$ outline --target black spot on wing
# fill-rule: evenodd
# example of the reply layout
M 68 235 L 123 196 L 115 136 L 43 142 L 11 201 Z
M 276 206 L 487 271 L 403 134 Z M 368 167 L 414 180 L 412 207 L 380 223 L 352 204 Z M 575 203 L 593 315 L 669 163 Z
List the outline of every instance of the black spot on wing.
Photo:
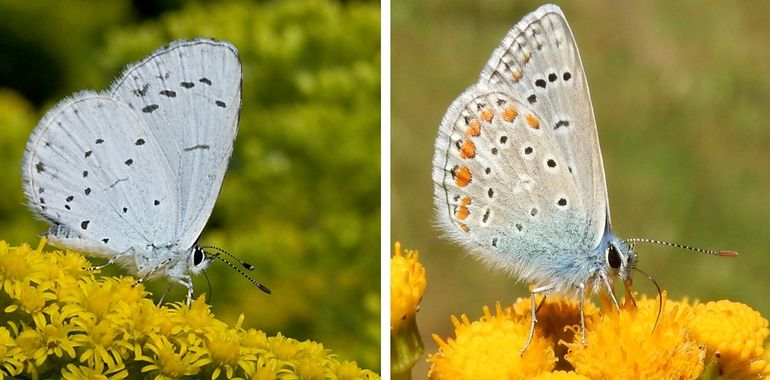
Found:
M 150 86 L 149 84 L 144 84 L 141 89 L 136 89 L 132 91 L 135 96 L 141 97 L 145 96 Z
M 222 100 L 218 100 L 214 102 L 216 103 L 215 104 L 220 107 L 223 108 L 227 107 L 226 106 L 225 102 L 221 101 Z
M 158 93 L 161 95 L 172 98 L 176 96 L 176 92 L 171 90 L 163 90 Z
M 185 148 L 182 150 L 189 152 L 189 151 L 198 150 L 207 150 L 211 147 L 209 145 L 205 144 L 199 144 L 191 147 Z
M 156 104 L 152 104 L 142 108 L 142 112 L 147 113 L 151 113 L 159 108 L 160 107 Z
M 204 83 L 208 85 L 211 85 L 212 83 L 208 78 L 204 77 L 199 79 L 199 82 Z
M 195 84 L 191 82 L 181 82 L 180 84 L 183 88 L 188 89 L 189 89 L 195 86 Z

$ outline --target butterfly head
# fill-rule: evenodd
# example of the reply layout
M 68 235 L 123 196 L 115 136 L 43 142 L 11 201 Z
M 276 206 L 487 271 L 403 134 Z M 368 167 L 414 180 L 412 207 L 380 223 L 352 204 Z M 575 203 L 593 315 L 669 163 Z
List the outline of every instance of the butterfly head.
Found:
M 201 273 L 209 264 L 213 259 L 213 258 L 204 251 L 203 247 L 196 244 L 190 249 L 189 262 L 189 270 L 191 273 L 196 275 Z
M 631 284 L 631 273 L 635 268 L 637 261 L 637 256 L 633 246 L 614 236 L 612 236 L 606 244 L 604 250 L 606 265 L 608 272 L 612 273 L 619 278 L 626 284 Z

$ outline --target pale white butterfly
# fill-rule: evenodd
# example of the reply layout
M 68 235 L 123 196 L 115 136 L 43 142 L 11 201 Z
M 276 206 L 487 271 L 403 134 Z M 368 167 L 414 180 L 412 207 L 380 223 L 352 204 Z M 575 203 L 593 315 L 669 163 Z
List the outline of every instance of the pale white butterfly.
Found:
M 612 233 L 605 179 L 596 126 L 585 74 L 572 33 L 560 8 L 554 5 L 544 5 L 525 17 L 510 30 L 485 66 L 477 83 L 469 88 L 452 103 L 442 121 L 437 135 L 433 164 L 434 198 L 440 225 L 449 237 L 468 249 L 485 262 L 512 273 L 519 279 L 531 284 L 532 321 L 529 340 L 535 330 L 535 294 L 556 294 L 579 301 L 581 309 L 586 298 L 603 289 L 617 306 L 612 286 L 617 278 L 629 286 L 637 258 L 634 248 L 635 242 L 655 242 L 722 256 L 735 256 L 735 252 L 705 250 L 646 239 L 622 240 Z M 585 327 L 581 329 L 585 343 Z
M 196 242 L 214 207 L 233 149 L 240 113 L 242 71 L 237 49 L 228 42 L 206 39 L 180 40 L 159 49 L 140 62 L 128 66 L 106 92 L 83 91 L 63 100 L 44 116 L 32 133 L 27 144 L 22 167 L 25 194 L 31 209 L 53 225 L 44 235 L 54 245 L 83 251 L 122 265 L 140 276 L 138 283 L 149 277 L 164 276 L 188 288 L 187 303 L 191 300 L 193 288 L 190 274 L 199 274 L 213 258 L 221 258 L 218 253 L 208 255 Z M 258 288 L 269 292 L 265 287 L 249 278 Z M 240 262 L 249 270 L 250 265 Z

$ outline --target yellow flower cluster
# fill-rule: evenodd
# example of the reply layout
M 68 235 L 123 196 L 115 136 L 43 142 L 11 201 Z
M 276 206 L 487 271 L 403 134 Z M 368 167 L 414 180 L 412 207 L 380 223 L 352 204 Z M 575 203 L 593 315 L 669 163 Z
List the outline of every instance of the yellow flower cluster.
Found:
M 69 251 L 43 252 L 44 240 L 35 250 L 26 245 L 14 247 L 0 241 L 0 377 L 23 375 L 30 378 L 101 379 L 117 379 L 143 377 L 158 379 L 173 379 L 193 375 L 197 378 L 286 379 L 343 379 L 380 378 L 375 372 L 361 369 L 354 362 L 340 361 L 319 343 L 308 341 L 301 342 L 279 335 L 269 337 L 261 331 L 242 328 L 243 315 L 233 327 L 215 318 L 203 298 L 196 299 L 189 308 L 180 303 L 157 307 L 142 286 L 132 286 L 135 280 L 129 277 L 96 279 L 93 272 L 83 270 L 91 265 L 82 255 Z
M 707 378 L 754 379 L 770 377 L 770 351 L 768 347 L 768 321 L 746 305 L 727 301 L 703 303 L 666 302 L 654 331 L 660 300 L 641 298 L 635 307 L 627 301 L 619 312 L 606 305 L 601 313 L 592 305 L 586 305 L 587 341 L 585 346 L 580 342 L 579 313 L 576 303 L 549 298 L 538 311 L 535 337 L 523 356 L 518 355 L 530 330 L 530 299 L 521 299 L 506 309 L 497 303 L 494 316 L 486 306 L 483 315 L 478 321 L 471 321 L 465 316 L 452 319 L 455 329 L 455 338 L 443 339 L 434 335 L 440 350 L 429 356 L 430 367 L 429 376 L 433 379 L 489 378 L 585 379 L 590 378 L 635 379 L 642 378 L 663 378 L 690 379 Z

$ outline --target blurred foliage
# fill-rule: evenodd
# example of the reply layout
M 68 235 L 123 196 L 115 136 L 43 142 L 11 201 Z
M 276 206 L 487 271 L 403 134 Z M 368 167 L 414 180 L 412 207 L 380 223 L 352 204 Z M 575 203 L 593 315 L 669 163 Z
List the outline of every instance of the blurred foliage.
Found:
M 717 258 L 665 247 L 638 245 L 639 267 L 652 275 L 675 298 L 730 299 L 750 305 L 764 315 L 770 315 L 770 258 L 767 235 L 770 224 L 770 154 L 767 149 L 770 142 L 770 77 L 763 68 L 770 62 L 770 2 L 705 2 L 692 0 L 628 2 L 580 0 L 560 3 L 575 35 L 591 91 L 606 172 L 614 231 L 622 237 L 646 237 L 678 241 L 702 247 L 737 250 L 738 258 Z M 500 301 L 504 304 L 527 294 L 527 288 L 504 273 L 487 269 L 457 246 L 441 238 L 433 223 L 431 168 L 434 141 L 439 124 L 450 103 L 466 88 L 476 81 L 484 64 L 507 31 L 526 14 L 544 1 L 476 0 L 430 0 L 422 1 L 394 0 L 392 7 L 392 237 L 426 254 L 420 256 L 428 274 L 426 292 L 417 317 L 428 352 L 436 349 L 429 335 L 431 330 L 446 337 L 451 331 L 449 317 Z M 636 275 L 635 287 L 644 294 L 656 292 L 647 279 Z
M 0 86 L 16 89 L 0 91 L 0 169 L 8 175 L 0 184 L 0 222 L 2 238 L 12 243 L 27 242 L 46 227 L 35 221 L 24 205 L 19 175 L 20 158 L 28 135 L 41 115 L 63 96 L 85 88 L 105 89 L 126 64 L 139 60 L 157 48 L 179 38 L 210 37 L 230 41 L 239 49 L 243 66 L 243 104 L 234 154 L 216 207 L 200 241 L 225 248 L 256 266 L 253 276 L 273 289 L 273 296 L 264 295 L 227 267 L 214 264 L 207 273 L 212 283 L 214 311 L 225 321 L 233 321 L 243 312 L 252 326 L 296 338 L 318 340 L 344 357 L 357 360 L 362 367 L 379 370 L 379 219 L 380 21 L 378 4 L 311 1 L 253 3 L 240 1 L 207 3 L 170 1 L 158 8 L 142 1 L 139 11 L 128 1 L 105 2 L 96 7 L 85 1 L 48 1 L 14 2 L 0 0 L 0 41 L 13 49 L 0 48 Z M 180 8 L 146 20 L 146 9 L 169 9 Z M 196 291 L 209 293 L 204 278 L 196 278 Z M 162 290 L 166 284 L 157 280 L 148 287 Z M 172 300 L 182 297 L 180 289 L 173 289 Z

